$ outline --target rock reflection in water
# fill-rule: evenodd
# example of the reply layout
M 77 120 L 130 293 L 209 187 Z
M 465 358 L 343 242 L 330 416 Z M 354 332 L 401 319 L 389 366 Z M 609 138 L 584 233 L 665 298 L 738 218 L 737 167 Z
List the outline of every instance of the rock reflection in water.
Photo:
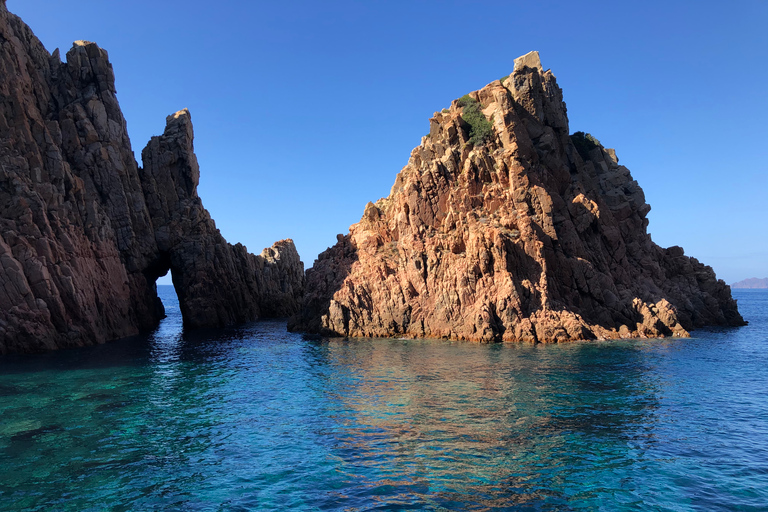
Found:
M 360 474 L 349 473 L 360 485 L 357 492 L 373 496 L 381 494 L 420 495 L 450 508 L 450 504 L 466 503 L 467 496 L 476 496 L 478 506 L 497 507 L 518 503 L 565 500 L 565 494 L 556 490 L 567 480 L 578 480 L 586 497 L 593 496 L 594 461 L 609 458 L 617 468 L 634 464 L 633 444 L 645 443 L 649 434 L 636 428 L 647 423 L 657 403 L 657 383 L 648 375 L 646 359 L 636 351 L 586 344 L 553 347 L 521 346 L 495 346 L 479 353 L 476 345 L 426 341 L 336 340 L 315 345 L 313 356 L 329 366 L 337 379 L 327 397 L 334 405 L 338 427 L 332 432 L 334 454 L 349 468 L 360 467 Z

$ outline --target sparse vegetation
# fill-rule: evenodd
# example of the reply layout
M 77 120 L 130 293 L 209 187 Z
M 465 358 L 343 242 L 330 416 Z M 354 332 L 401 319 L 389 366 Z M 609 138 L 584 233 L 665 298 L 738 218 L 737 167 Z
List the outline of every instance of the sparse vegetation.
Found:
M 578 131 L 570 136 L 573 143 L 581 157 L 585 160 L 588 159 L 589 151 L 600 146 L 600 141 L 590 134 L 580 131 Z
M 443 108 L 442 111 L 442 113 L 448 113 L 450 112 L 449 109 L 445 108 Z
M 463 108 L 462 118 L 470 127 L 469 136 L 469 142 L 473 145 L 481 144 L 490 139 L 493 133 L 492 124 L 485 116 L 481 110 L 481 106 L 479 102 L 468 95 L 465 95 L 458 100 L 458 105 Z
M 509 77 L 509 75 L 507 75 L 500 78 L 500 81 L 503 86 L 504 84 L 504 83 Z

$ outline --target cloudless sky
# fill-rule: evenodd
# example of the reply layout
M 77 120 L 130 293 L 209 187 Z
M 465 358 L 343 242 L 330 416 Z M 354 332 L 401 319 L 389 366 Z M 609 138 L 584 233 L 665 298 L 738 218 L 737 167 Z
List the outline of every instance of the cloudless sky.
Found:
M 75 39 L 91 40 L 108 50 L 115 71 L 118 94 L 137 158 L 150 137 L 162 133 L 167 115 L 187 106 L 192 113 L 201 172 L 200 197 L 229 243 L 243 242 L 255 254 L 278 239 L 292 237 L 307 267 L 361 216 L 366 203 L 387 195 L 396 175 L 429 127 L 428 118 L 453 100 L 511 72 L 514 58 L 538 49 L 544 67 L 552 69 L 564 91 L 571 129 L 592 132 L 606 147 L 613 147 L 643 188 L 651 207 L 649 232 L 660 246 L 678 245 L 714 269 L 728 284 L 747 277 L 768 277 L 768 1 L 559 2 L 549 1 L 311 1 L 83 0 L 7 0 L 8 9 L 24 19 L 50 52 L 59 47 L 64 55 Z

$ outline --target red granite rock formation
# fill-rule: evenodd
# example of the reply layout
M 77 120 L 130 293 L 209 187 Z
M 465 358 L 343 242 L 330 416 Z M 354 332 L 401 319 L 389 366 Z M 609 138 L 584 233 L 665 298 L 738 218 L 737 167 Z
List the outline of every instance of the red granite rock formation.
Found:
M 296 313 L 303 290 L 303 265 L 291 239 L 280 241 L 257 256 L 249 253 L 242 244 L 232 246 L 225 241 L 198 196 L 199 168 L 193 148 L 193 129 L 189 112 L 185 109 L 167 118 L 167 125 L 162 136 L 153 137 L 142 153 L 143 167 L 138 170 L 157 245 L 156 261 L 150 268 L 166 271 L 170 268 L 186 326 L 194 327 L 220 326 L 243 322 L 264 316 L 285 317 Z
M 89 42 L 77 41 L 61 63 L 58 50 L 51 56 L 27 26 L 5 8 L 5 0 L 0 0 L 0 353 L 44 350 L 102 342 L 154 328 L 164 314 L 156 292 L 155 279 L 171 269 L 186 324 L 192 327 L 225 325 L 266 315 L 287 316 L 294 313 L 303 288 L 303 266 L 290 239 L 278 243 L 258 256 L 250 255 L 242 245 L 227 245 L 197 195 L 198 170 L 192 147 L 192 128 L 187 111 L 170 117 L 165 135 L 153 139 L 144 153 L 145 169 L 137 167 L 115 92 L 113 69 L 104 50 Z
M 346 336 L 407 336 L 492 341 L 527 341 L 550 342 L 579 339 L 687 335 L 690 329 L 708 324 L 743 325 L 728 285 L 716 278 L 712 269 L 685 255 L 679 246 L 665 249 L 654 244 L 646 230 L 648 210 L 642 190 L 611 149 L 606 149 L 587 137 L 570 137 L 565 104 L 552 71 L 543 71 L 536 51 L 516 59 L 513 73 L 452 104 L 430 120 L 430 132 L 412 152 L 408 165 L 398 174 L 389 196 L 367 206 L 360 222 L 319 258 L 307 273 L 307 288 L 302 312 L 290 321 L 290 329 Z M 472 118 L 471 109 L 480 110 L 492 127 L 483 141 L 482 122 Z

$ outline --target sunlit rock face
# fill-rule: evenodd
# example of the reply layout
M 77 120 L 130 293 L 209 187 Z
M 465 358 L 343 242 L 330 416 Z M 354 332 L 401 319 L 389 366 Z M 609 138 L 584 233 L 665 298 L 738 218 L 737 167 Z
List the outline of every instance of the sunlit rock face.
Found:
M 536 51 L 515 60 L 513 74 L 453 103 L 430 119 L 430 132 L 412 152 L 407 166 L 397 175 L 389 197 L 368 204 L 360 222 L 319 257 L 307 274 L 307 289 L 301 313 L 291 320 L 291 329 L 347 336 L 407 336 L 492 341 L 552 342 L 581 339 L 659 336 L 687 336 L 690 329 L 708 324 L 743 325 L 728 285 L 716 278 L 712 269 L 685 255 L 680 247 L 663 248 L 653 243 L 646 229 L 649 209 L 642 190 L 610 148 L 570 137 L 566 107 L 553 73 L 543 69 Z M 481 112 L 489 125 L 486 139 L 479 141 L 470 109 Z
M 164 313 L 155 288 L 155 278 L 171 270 L 187 327 L 220 326 L 267 316 L 287 316 L 295 312 L 303 287 L 303 266 L 290 239 L 282 241 L 255 257 L 241 245 L 231 246 L 223 239 L 197 195 L 199 172 L 192 145 L 192 124 L 187 110 L 169 117 L 164 135 L 153 138 L 144 153 L 145 167 L 138 168 L 116 96 L 113 70 L 105 50 L 90 42 L 77 40 L 62 63 L 57 49 L 51 56 L 27 26 L 6 9 L 4 0 L 0 0 L 0 353 L 34 351 L 97 343 L 138 333 L 156 326 Z

